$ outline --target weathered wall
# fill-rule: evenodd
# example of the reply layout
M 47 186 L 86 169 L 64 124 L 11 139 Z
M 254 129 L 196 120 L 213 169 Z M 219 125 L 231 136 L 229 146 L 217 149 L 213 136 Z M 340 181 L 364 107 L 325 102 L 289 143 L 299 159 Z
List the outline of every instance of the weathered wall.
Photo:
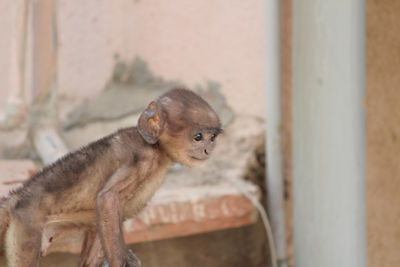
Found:
M 60 0 L 58 4 L 59 44 L 59 89 L 61 95 L 70 99 L 93 96 L 101 90 L 112 73 L 116 56 L 124 60 L 130 60 L 137 55 L 149 63 L 149 67 L 156 75 L 160 75 L 169 80 L 179 79 L 190 87 L 211 80 L 219 81 L 230 105 L 237 111 L 253 115 L 264 116 L 264 32 L 264 2 L 254 0 L 248 1 L 230 0 L 208 1 L 192 1 L 178 0 L 173 3 L 158 0 L 142 1 L 133 1 L 119 0 L 115 1 L 99 0 L 76 1 Z M 12 23 L 12 11 L 14 6 L 11 1 L 0 1 L 0 30 L 2 34 L 0 41 L 0 76 L 7 78 L 9 73 L 10 30 Z M 0 106 L 4 101 L 8 87 L 8 79 L 0 79 Z
M 400 266 L 400 138 L 400 0 L 389 0 L 383 1 L 367 0 L 367 51 L 366 56 L 367 64 L 366 68 L 367 76 L 367 104 L 366 108 L 367 124 L 367 209 L 368 219 L 367 223 L 368 235 L 368 254 L 369 266 L 378 267 Z

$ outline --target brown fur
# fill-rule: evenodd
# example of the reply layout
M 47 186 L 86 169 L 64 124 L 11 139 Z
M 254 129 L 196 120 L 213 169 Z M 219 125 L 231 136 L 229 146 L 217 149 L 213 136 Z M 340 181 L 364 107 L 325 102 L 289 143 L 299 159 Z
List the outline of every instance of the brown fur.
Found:
M 170 162 L 175 161 L 188 165 L 195 165 L 205 160 L 214 147 L 214 138 L 221 132 L 219 119 L 214 110 L 202 99 L 191 91 L 183 89 L 175 89 L 166 93 L 154 102 L 150 103 L 139 119 L 138 126 L 120 130 L 65 156 L 32 177 L 19 189 L 11 193 L 9 198 L 0 201 L 0 239 L 7 230 L 6 243 L 6 253 L 10 266 L 38 266 L 39 257 L 43 254 L 52 241 L 75 230 L 85 230 L 86 234 L 80 266 L 98 266 L 105 258 L 111 266 L 140 266 L 140 262 L 134 254 L 125 247 L 121 229 L 123 220 L 132 216 L 145 206 L 147 202 L 164 180 L 164 175 Z M 194 140 L 194 135 L 201 133 L 201 140 Z

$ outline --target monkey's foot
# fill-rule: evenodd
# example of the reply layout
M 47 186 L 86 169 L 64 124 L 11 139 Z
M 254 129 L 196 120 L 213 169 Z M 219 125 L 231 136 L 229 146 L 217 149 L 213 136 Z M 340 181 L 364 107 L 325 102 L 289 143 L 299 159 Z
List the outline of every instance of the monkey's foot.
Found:
M 124 267 L 141 267 L 142 265 L 140 260 L 130 249 L 128 252 L 128 258 L 123 266 Z
M 121 267 L 141 267 L 142 265 L 140 260 L 130 249 L 128 252 L 128 259 L 123 263 Z M 102 265 L 101 267 L 108 267 L 110 266 L 106 260 L 105 260 Z

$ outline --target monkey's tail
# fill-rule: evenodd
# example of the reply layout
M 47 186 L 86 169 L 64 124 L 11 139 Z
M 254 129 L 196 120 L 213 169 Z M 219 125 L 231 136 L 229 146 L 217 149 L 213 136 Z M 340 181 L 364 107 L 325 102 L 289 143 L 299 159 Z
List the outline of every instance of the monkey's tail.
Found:
M 4 244 L 5 233 L 6 233 L 9 222 L 10 216 L 9 217 L 8 201 L 9 203 L 8 198 L 0 198 L 0 252 L 3 248 Z

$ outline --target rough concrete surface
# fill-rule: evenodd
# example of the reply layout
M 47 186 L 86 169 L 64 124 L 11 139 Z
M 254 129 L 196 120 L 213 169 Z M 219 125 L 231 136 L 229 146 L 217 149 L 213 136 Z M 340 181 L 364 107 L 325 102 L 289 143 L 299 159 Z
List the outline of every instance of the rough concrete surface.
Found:
M 241 228 L 237 228 L 203 234 L 137 244 L 130 246 L 130 247 L 142 261 L 144 267 L 246 267 L 269 267 L 269 260 L 267 242 L 264 230 L 260 220 L 255 224 Z M 43 258 L 41 261 L 41 267 L 67 267 L 76 266 L 79 260 L 79 256 L 75 254 L 61 253 L 54 253 Z M 0 266 L 6 266 L 4 257 L 0 257 Z

